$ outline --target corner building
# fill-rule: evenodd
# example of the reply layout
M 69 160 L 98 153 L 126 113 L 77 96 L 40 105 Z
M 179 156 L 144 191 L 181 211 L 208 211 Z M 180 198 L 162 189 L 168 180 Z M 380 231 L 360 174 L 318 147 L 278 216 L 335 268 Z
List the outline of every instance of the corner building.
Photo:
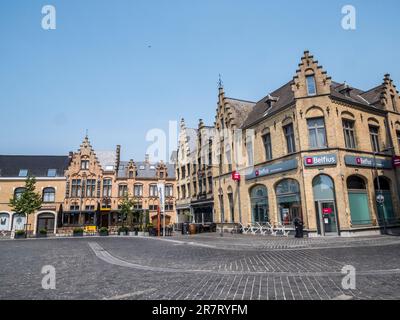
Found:
M 224 89 L 220 88 L 216 125 L 217 130 L 239 124 L 245 137 L 246 130 L 253 129 L 255 134 L 252 139 L 247 139 L 241 151 L 246 159 L 246 165 L 222 165 L 223 169 L 213 179 L 221 184 L 215 188 L 214 195 L 217 220 L 222 223 L 237 223 L 250 224 L 268 222 L 292 227 L 294 218 L 301 218 L 310 236 L 373 234 L 399 226 L 400 211 L 399 194 L 399 171 L 394 164 L 400 153 L 400 101 L 399 94 L 389 74 L 385 75 L 381 85 L 366 91 L 355 88 L 346 83 L 335 83 L 322 68 L 310 53 L 306 51 L 292 80 L 260 100 L 253 107 L 249 104 L 236 114 L 246 115 L 245 120 L 231 118 L 235 114 L 227 106 Z M 232 174 L 235 170 L 241 174 L 241 182 L 232 181 Z M 224 161 L 228 157 L 223 149 Z

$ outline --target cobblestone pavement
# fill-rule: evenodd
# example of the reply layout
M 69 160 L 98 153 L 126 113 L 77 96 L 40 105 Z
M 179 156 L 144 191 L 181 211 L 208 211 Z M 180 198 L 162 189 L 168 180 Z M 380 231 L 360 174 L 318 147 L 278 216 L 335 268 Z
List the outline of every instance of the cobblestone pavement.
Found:
M 99 237 L 87 238 L 0 241 L 0 299 L 161 299 L 232 300 L 253 299 L 258 300 L 273 299 L 285 300 L 368 299 L 400 299 L 400 237 L 330 238 L 302 239 L 264 237 L 260 236 L 204 234 L 192 237 L 178 236 L 166 239 L 144 238 Z M 41 286 L 42 277 L 41 270 L 45 264 L 56 267 L 56 290 L 44 290 Z M 344 290 L 341 285 L 344 275 L 340 272 L 346 264 L 356 267 L 356 290 Z

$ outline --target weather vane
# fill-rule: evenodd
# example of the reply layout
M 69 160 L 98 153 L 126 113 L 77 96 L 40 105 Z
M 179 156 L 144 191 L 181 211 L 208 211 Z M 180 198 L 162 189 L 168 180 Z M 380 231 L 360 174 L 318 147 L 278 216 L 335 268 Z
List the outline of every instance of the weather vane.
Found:
M 219 79 L 218 83 L 219 89 L 223 88 L 223 83 L 221 74 L 219 74 Z

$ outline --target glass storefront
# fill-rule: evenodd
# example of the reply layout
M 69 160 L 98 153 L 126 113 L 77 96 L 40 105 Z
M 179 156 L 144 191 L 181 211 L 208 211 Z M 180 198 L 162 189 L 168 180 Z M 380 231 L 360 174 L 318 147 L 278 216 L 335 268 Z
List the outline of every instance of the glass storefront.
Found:
M 257 222 L 261 224 L 264 224 L 269 221 L 268 195 L 267 188 L 264 186 L 260 185 L 252 188 L 250 192 L 251 202 L 252 218 L 252 222 L 255 223 Z
M 317 224 L 318 234 L 323 235 L 336 235 L 338 232 L 338 228 L 336 206 L 334 186 L 333 180 L 329 176 L 325 175 L 319 175 L 314 178 L 313 183 L 313 192 L 315 204 L 316 216 L 316 220 Z
M 384 199 L 382 203 L 377 203 L 378 212 L 378 216 L 379 220 L 385 219 L 385 223 L 392 223 L 395 218 L 391 192 L 390 181 L 387 177 L 379 177 L 379 182 L 377 177 L 374 182 L 375 192 L 377 196 L 380 194 L 382 195 Z
M 303 221 L 301 206 L 301 199 L 299 183 L 295 180 L 291 179 L 286 179 L 278 183 L 276 187 L 276 194 L 279 216 L 280 222 L 285 225 L 293 225 L 293 220 L 297 217 Z
M 368 201 L 368 196 L 366 184 L 364 180 L 360 177 L 356 176 L 350 176 L 347 180 L 347 185 L 352 225 L 362 225 L 371 224 L 371 219 L 369 206 Z

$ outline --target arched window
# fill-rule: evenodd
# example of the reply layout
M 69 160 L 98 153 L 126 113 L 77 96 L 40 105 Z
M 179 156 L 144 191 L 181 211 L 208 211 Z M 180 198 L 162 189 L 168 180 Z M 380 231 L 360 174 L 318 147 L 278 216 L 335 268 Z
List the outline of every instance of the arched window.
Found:
M 391 183 L 389 179 L 385 177 L 381 176 L 375 179 L 374 182 L 375 195 L 378 197 L 379 195 L 383 197 L 381 201 L 377 201 L 378 217 L 381 224 L 385 222 L 386 223 L 390 223 L 395 217 L 393 205 L 392 200 L 391 187 Z M 385 221 L 381 220 L 385 219 Z
M 301 199 L 299 183 L 293 179 L 284 179 L 276 185 L 276 192 L 277 202 L 279 213 L 280 222 L 285 225 L 291 225 L 293 221 L 296 217 L 302 220 Z
M 351 217 L 352 225 L 360 225 L 371 224 L 371 220 L 369 206 L 368 196 L 367 189 L 365 181 L 361 177 L 352 175 L 347 180 L 347 185 L 349 201 Z
M 43 191 L 43 202 L 47 203 L 51 203 L 55 202 L 55 189 L 51 187 L 47 188 L 46 187 Z
M 9 231 L 10 229 L 10 214 L 6 212 L 0 212 L 0 231 Z
M 251 205 L 252 215 L 252 223 L 259 223 L 264 224 L 269 221 L 269 215 L 268 196 L 268 192 L 266 187 L 262 185 L 257 185 L 250 190 Z
M 21 187 L 20 188 L 16 188 L 14 192 L 14 197 L 15 199 L 19 199 L 25 191 L 25 188 Z
M 234 203 L 233 190 L 231 186 L 229 186 L 227 190 L 228 199 L 229 205 L 230 218 L 232 223 L 236 222 L 235 221 L 235 217 L 234 210 L 235 212 Z

